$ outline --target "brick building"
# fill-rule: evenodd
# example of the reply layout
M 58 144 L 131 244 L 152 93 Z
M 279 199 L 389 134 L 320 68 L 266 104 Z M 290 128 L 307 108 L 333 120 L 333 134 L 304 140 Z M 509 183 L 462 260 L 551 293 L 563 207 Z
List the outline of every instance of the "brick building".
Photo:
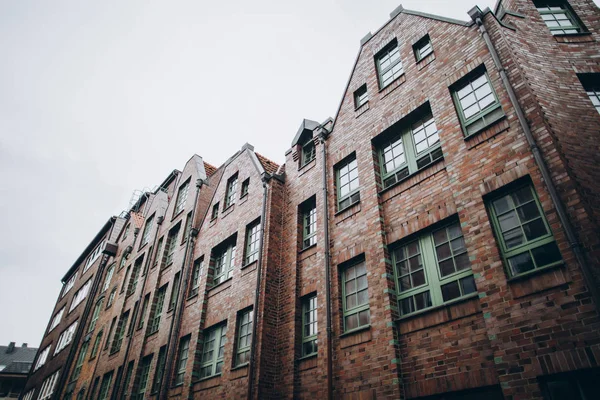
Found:
M 124 216 L 110 218 L 63 279 L 64 286 L 28 380 L 24 399 L 262 398 L 308 398 L 379 399 L 385 398 L 588 399 L 598 396 L 600 349 L 599 291 L 600 283 L 600 60 L 600 12 L 591 0 L 553 1 L 502 0 L 493 10 L 470 9 L 471 21 L 459 21 L 398 8 L 377 32 L 365 36 L 335 118 L 320 122 L 303 120 L 281 167 L 261 156 L 248 143 L 217 169 L 195 154 L 181 171 L 174 170 L 156 190 L 144 194 Z

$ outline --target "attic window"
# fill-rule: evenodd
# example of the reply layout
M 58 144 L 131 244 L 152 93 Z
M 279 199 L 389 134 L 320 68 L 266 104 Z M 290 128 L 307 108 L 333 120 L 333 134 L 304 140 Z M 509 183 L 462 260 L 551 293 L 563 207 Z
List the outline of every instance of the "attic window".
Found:
M 367 86 L 368 85 L 364 84 L 362 86 L 357 89 L 354 93 L 354 97 L 355 107 L 357 109 L 361 107 L 363 105 L 368 102 L 368 97 Z
M 413 48 L 416 60 L 418 62 L 422 60 L 429 55 L 433 53 L 433 49 L 429 35 L 427 34 L 417 42 L 413 46 Z

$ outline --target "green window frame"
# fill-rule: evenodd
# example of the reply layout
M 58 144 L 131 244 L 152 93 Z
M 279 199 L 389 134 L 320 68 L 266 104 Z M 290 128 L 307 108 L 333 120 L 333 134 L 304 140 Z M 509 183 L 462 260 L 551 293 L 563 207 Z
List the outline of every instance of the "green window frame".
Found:
M 169 266 L 173 263 L 173 256 L 175 252 L 177 246 L 176 245 L 177 238 L 180 227 L 179 223 L 177 226 L 170 230 L 167 237 L 162 268 L 165 268 Z
M 180 276 L 180 272 L 177 272 L 174 277 L 171 294 L 169 302 L 169 306 L 168 310 L 170 310 L 174 309 L 177 303 L 179 296 Z
M 189 292 L 188 297 L 192 297 L 198 294 L 200 278 L 202 274 L 203 270 L 203 263 L 204 259 L 202 258 L 197 259 L 194 263 L 192 274 L 192 278 L 190 282 L 190 288 Z
M 132 295 L 135 291 L 137 287 L 137 284 L 139 280 L 140 271 L 143 263 L 143 256 L 142 256 L 135 261 L 133 269 L 131 274 L 127 291 L 126 296 L 128 296 Z
M 138 384 L 136 392 L 132 397 L 132 400 L 142 400 L 145 398 L 145 394 L 147 389 L 148 380 L 149 380 L 150 369 L 154 353 L 144 357 L 141 364 Z
M 115 263 L 113 262 L 108 268 L 106 273 L 104 282 L 102 290 L 102 292 L 104 292 L 109 288 L 114 272 Z
M 369 99 L 368 95 L 367 84 L 365 83 L 357 89 L 354 93 L 354 97 L 355 109 L 357 109 L 368 102 Z
M 376 65 L 379 81 L 380 89 L 387 87 L 390 83 L 404 74 L 403 65 L 400 56 L 399 47 L 397 39 L 393 39 L 389 44 L 376 55 Z
M 234 365 L 239 366 L 247 363 L 250 361 L 251 347 L 253 323 L 253 309 L 248 309 L 238 314 L 238 322 L 237 339 Z
M 305 166 L 316 158 L 316 149 L 314 141 L 312 137 L 310 137 L 307 141 L 302 147 L 301 156 L 301 167 Z
M 355 152 L 353 154 L 344 160 L 335 167 L 337 197 L 338 211 L 345 209 L 360 201 L 360 187 L 359 182 L 357 161 Z
M 121 242 L 125 241 L 126 237 L 127 238 L 130 228 L 131 224 L 129 223 L 128 223 L 125 228 L 123 236 L 121 240 Z
M 158 289 L 152 314 L 152 316 L 149 321 L 150 321 L 149 331 L 148 336 L 158 331 L 160 324 L 161 317 L 167 288 L 168 284 L 165 285 Z
M 433 49 L 431 40 L 428 33 L 413 45 L 413 49 L 415 56 L 416 61 L 419 62 L 429 55 L 433 53 Z
M 342 290 L 343 322 L 344 332 L 350 332 L 370 325 L 370 310 L 366 264 L 364 260 L 353 263 L 343 268 L 341 276 Z
M 130 313 L 129 310 L 122 314 L 122 315 L 117 326 L 110 353 L 115 353 L 119 351 L 124 338 L 129 317 Z
M 148 243 L 150 239 L 150 235 L 153 227 L 154 221 L 154 216 L 156 215 L 152 214 L 146 221 L 142 235 L 140 244 L 140 248 L 144 246 Z
M 375 139 L 378 152 L 381 178 L 384 190 L 400 182 L 437 161 L 443 159 L 443 153 L 435 120 L 428 105 L 418 109 L 389 130 L 383 133 L 380 137 Z
M 241 198 L 244 197 L 247 195 L 248 195 L 249 190 L 250 178 L 248 178 L 242 182 L 240 199 Z
M 544 22 L 549 29 L 552 35 L 560 35 L 577 34 L 584 31 L 574 12 L 573 12 L 567 2 L 558 0 L 560 1 L 533 1 Z
M 159 391 L 161 383 L 164 373 L 166 362 L 166 346 L 162 346 L 159 350 L 158 358 L 152 385 L 151 389 L 151 393 L 155 393 Z
M 192 225 L 192 213 L 191 211 L 187 214 L 185 222 L 183 234 L 181 240 L 181 244 L 185 243 L 187 240 L 191 231 Z
M 487 201 L 488 210 L 496 238 L 499 243 L 500 251 L 509 277 L 515 277 L 564 263 L 562 257 L 536 193 L 530 182 L 502 192 Z
M 122 393 L 120 399 L 122 400 L 126 400 L 128 395 L 129 395 L 128 388 L 131 381 L 131 379 L 133 375 L 134 366 L 135 362 L 134 361 L 130 361 L 128 365 L 124 381 L 122 388 Z
M 75 381 L 79 378 L 84 361 L 87 354 L 87 352 L 89 345 L 89 340 L 83 343 L 80 349 L 80 350 L 76 363 L 75 367 L 71 376 L 71 381 Z
M 108 299 L 106 309 L 110 308 L 112 305 L 114 301 L 116 294 L 117 287 L 115 285 L 111 291 L 108 297 Z
M 224 203 L 224 210 L 228 209 L 231 206 L 235 203 L 235 197 L 237 189 L 238 174 L 236 172 L 233 176 L 228 179 L 226 189 L 226 195 Z
M 180 385 L 184 383 L 184 380 L 186 369 L 188 357 L 190 341 L 190 334 L 180 340 L 177 362 L 175 372 L 174 381 L 174 385 Z
M 102 307 L 104 300 L 104 296 L 97 301 L 97 302 L 94 309 L 90 323 L 89 327 L 88 332 L 93 332 L 97 323 Z
M 211 216 L 211 221 L 216 219 L 218 217 L 219 209 L 219 202 L 218 202 L 213 205 Z
M 103 377 L 98 396 L 98 400 L 104 400 L 108 399 L 114 371 L 109 371 L 111 372 L 106 373 Z
M 235 240 L 230 240 L 229 242 L 221 245 L 214 249 L 212 258 L 214 267 L 213 282 L 213 287 L 223 282 L 231 277 L 233 272 L 236 252 L 236 244 Z
M 391 252 L 396 282 L 398 304 L 401 316 L 412 314 L 429 308 L 472 297 L 477 292 L 463 234 L 458 221 L 452 221 L 441 226 L 418 234 L 418 237 L 410 239 L 393 248 Z
M 204 332 L 204 336 L 200 365 L 199 375 L 200 379 L 208 378 L 213 376 L 220 375 L 222 371 L 224 353 L 224 349 L 226 342 L 227 324 L 225 323 L 206 330 Z
M 600 113 L 600 73 L 585 73 L 583 74 L 577 74 L 580 81 L 590 100 L 598 113 Z
M 146 294 L 143 301 L 142 306 L 142 308 L 140 314 L 139 323 L 138 321 L 137 329 L 141 329 L 143 327 L 145 320 L 145 315 L 146 315 L 149 304 L 150 298 L 150 294 Z
M 90 356 L 90 360 L 94 359 L 97 355 L 101 344 L 103 334 L 103 330 L 100 330 L 98 333 L 94 342 Z
M 302 357 L 306 357 L 317 354 L 318 349 L 317 344 L 317 340 L 318 328 L 317 323 L 318 319 L 317 308 L 317 297 L 315 293 L 303 299 L 302 304 L 302 351 L 301 353 Z
M 258 260 L 259 252 L 261 224 L 260 220 L 258 220 L 247 226 L 246 231 L 245 266 Z
M 301 216 L 302 222 L 302 249 L 305 249 L 316 244 L 317 242 L 317 234 L 316 236 L 317 229 L 316 198 L 312 197 L 303 203 L 300 207 Z
M 155 256 L 153 264 L 153 268 L 157 266 L 159 262 L 162 248 L 164 237 L 160 237 L 157 244 Z
M 179 189 L 177 195 L 173 215 L 175 216 L 177 215 L 184 210 L 186 204 L 189 191 L 190 181 L 192 179 L 188 179 Z
M 484 129 L 488 126 L 502 118 L 504 115 L 501 105 L 485 67 L 483 65 L 478 67 L 461 79 L 451 87 L 452 97 L 466 138 L 477 133 Z

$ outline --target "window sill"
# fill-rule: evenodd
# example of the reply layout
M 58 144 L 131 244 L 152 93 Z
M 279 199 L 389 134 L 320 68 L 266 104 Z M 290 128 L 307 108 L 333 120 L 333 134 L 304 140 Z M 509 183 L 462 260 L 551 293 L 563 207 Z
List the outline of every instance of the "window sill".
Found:
M 343 333 L 340 337 L 340 348 L 344 349 L 350 347 L 371 341 L 372 337 L 371 326 L 370 324 L 365 326 L 358 328 L 348 332 Z
M 172 222 L 176 219 L 181 215 L 182 215 L 185 210 L 185 208 L 181 210 L 177 213 L 172 216 L 171 221 Z
M 222 376 L 222 372 L 217 374 L 206 377 L 201 378 L 195 381 L 194 383 L 210 382 L 212 380 L 216 380 Z M 220 382 L 220 379 L 219 380 Z
M 521 298 L 533 294 L 541 292 L 568 284 L 571 280 L 570 276 L 566 267 L 565 262 L 561 262 L 554 265 L 531 271 L 511 278 L 507 281 L 513 294 L 514 298 Z
M 242 270 L 243 270 L 258 263 L 258 259 L 256 260 L 255 260 L 242 266 L 241 269 Z M 231 279 L 230 277 L 229 279 Z
M 301 249 L 298 253 L 302 253 L 317 246 L 317 243 L 315 243 L 313 244 L 308 246 Z
M 144 243 L 139 245 L 141 246 L 138 248 L 138 252 L 141 252 L 148 244 L 148 242 Z
M 296 360 L 297 362 L 301 362 L 315 358 L 317 358 L 318 354 L 319 353 L 311 353 L 313 354 L 306 355 L 301 357 Z
M 160 331 L 158 330 L 154 330 L 156 331 L 151 332 L 146 335 L 146 338 L 149 338 L 155 335 Z
M 381 98 L 384 98 L 397 88 L 403 84 L 406 80 L 406 75 L 404 72 L 403 74 L 388 84 L 388 85 L 384 87 L 379 90 L 379 94 L 381 95 Z
M 245 368 L 249 366 L 249 362 L 247 362 L 242 364 L 241 364 L 237 366 L 231 368 L 230 371 L 234 371 Z
M 317 367 L 318 365 L 318 353 L 314 353 L 303 357 L 296 360 L 298 365 L 297 367 L 299 371 L 305 371 L 313 369 Z
M 413 332 L 450 322 L 462 318 L 479 313 L 481 310 L 477 293 L 445 303 L 441 305 L 433 307 L 403 316 L 396 320 L 399 326 L 400 333 L 404 334 Z
M 464 140 L 467 141 L 477 136 L 481 133 L 489 129 L 503 120 L 508 119 L 501 107 L 499 103 L 498 105 L 482 114 L 476 119 L 473 119 L 468 125 L 461 121 L 461 125 L 463 129 L 464 136 Z M 499 109 L 502 111 L 502 115 L 495 116 L 496 118 L 480 128 L 472 132 L 467 134 L 466 129 L 470 126 L 474 124 L 479 120 L 484 117 Z
M 235 207 L 235 203 L 228 206 L 228 207 L 223 209 L 221 213 L 221 219 L 223 219 L 227 216 L 232 213 Z
M 355 202 L 342 209 L 338 211 L 334 214 L 334 217 L 336 217 L 341 214 L 345 212 L 355 206 L 359 204 L 360 204 L 360 200 L 359 200 Z
M 553 35 L 553 36 L 558 43 L 567 43 L 565 44 L 574 43 L 579 43 L 594 42 L 593 36 L 592 36 L 591 32 L 580 32 L 582 33 Z
M 550 270 L 563 267 L 564 265 L 564 261 L 560 261 L 552 265 L 536 269 L 511 277 L 506 282 L 511 283 L 526 279 L 528 279 L 533 276 L 538 275 Z
M 305 173 L 313 168 L 316 164 L 316 158 L 314 158 L 314 159 L 303 165 L 298 168 L 299 176 L 303 175 Z
M 188 302 L 192 300 L 193 300 L 199 296 L 199 295 L 200 294 L 196 293 L 192 295 L 187 298 L 186 301 L 188 301 Z
M 371 326 L 369 323 L 368 325 L 362 326 L 358 328 L 352 329 L 354 330 L 347 331 L 341 334 L 340 337 L 341 338 L 353 335 L 360 332 L 367 330 L 370 330 Z
M 401 192 L 419 183 L 426 178 L 436 173 L 441 169 L 445 168 L 445 164 L 439 169 L 431 170 L 431 168 L 440 163 L 445 162 L 443 157 L 407 176 L 401 180 L 379 191 L 378 194 L 381 196 L 404 184 L 414 178 L 418 177 L 415 181 L 410 183 L 408 187 L 402 189 Z M 430 170 L 431 173 L 424 174 L 424 172 Z M 421 174 L 423 176 L 418 176 Z
M 419 71 L 421 70 L 431 63 L 435 60 L 435 53 L 432 52 L 432 53 L 422 58 L 416 62 L 417 67 Z
M 209 297 L 221 292 L 223 290 L 224 290 L 228 289 L 231 285 L 231 284 L 233 277 L 230 277 L 209 289 L 208 292 Z

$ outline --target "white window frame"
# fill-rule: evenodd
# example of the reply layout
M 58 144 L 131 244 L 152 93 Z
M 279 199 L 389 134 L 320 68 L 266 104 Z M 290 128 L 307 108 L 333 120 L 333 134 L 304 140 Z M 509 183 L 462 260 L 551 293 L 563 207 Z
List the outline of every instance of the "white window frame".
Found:
M 73 297 L 69 311 L 70 312 L 74 310 L 87 296 L 91 287 L 92 279 L 89 279 L 75 294 Z
M 58 340 L 54 353 L 55 356 L 66 347 L 70 344 L 73 339 L 79 321 L 76 321 L 72 324 L 62 332 Z
M 65 310 L 65 306 L 63 306 L 54 316 L 52 320 L 51 324 L 48 330 L 48 332 L 50 332 L 59 324 L 61 320 Z
M 34 368 L 33 371 L 36 371 L 44 365 L 46 361 L 50 351 L 52 345 L 48 345 L 39 355 Z
M 38 400 L 46 400 L 51 398 L 53 394 L 60 374 L 60 370 L 58 370 L 43 381 L 38 398 Z
M 78 271 L 77 270 L 65 284 L 64 284 L 62 293 L 61 298 L 65 296 L 70 290 L 74 285 L 75 283 Z

